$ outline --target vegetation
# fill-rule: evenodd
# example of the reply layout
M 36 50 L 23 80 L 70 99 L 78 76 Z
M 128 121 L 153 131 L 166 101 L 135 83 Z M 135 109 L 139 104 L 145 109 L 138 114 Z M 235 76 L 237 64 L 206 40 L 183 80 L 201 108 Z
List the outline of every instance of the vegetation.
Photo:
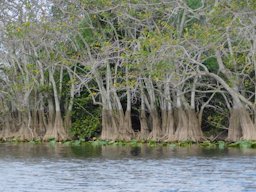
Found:
M 169 1 L 159 0 L 140 1 L 134 0 L 98 0 L 56 1 L 48 0 L 42 1 L 18 0 L 14 2 L 3 0 L 0 4 L 0 107 L 0 139 L 5 140 L 12 139 L 30 141 L 46 140 L 65 141 L 73 138 L 88 139 L 99 136 L 102 140 L 115 141 L 133 141 L 137 140 L 154 142 L 163 141 L 189 142 L 225 140 L 238 143 L 242 146 L 253 145 L 247 140 L 256 140 L 256 24 L 255 20 L 256 4 L 254 0 L 241 1 L 235 0 L 173 0 Z M 222 148 L 226 145 L 219 141 L 216 145 Z M 208 141 L 201 145 L 210 145 Z

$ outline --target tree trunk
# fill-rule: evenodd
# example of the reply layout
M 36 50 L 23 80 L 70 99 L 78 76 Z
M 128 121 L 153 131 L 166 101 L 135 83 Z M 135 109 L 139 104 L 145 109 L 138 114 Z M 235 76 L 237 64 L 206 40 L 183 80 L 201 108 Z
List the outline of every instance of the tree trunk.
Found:
M 20 112 L 21 114 L 21 125 L 18 132 L 16 132 L 15 137 L 16 138 L 17 138 L 21 141 L 30 141 L 36 138 L 37 136 L 35 132 L 31 127 L 31 116 L 30 112 Z
M 229 126 L 228 131 L 228 135 L 227 140 L 230 141 L 236 141 L 241 139 L 242 137 L 242 129 L 240 125 L 240 115 L 243 115 L 239 112 L 242 112 L 238 109 L 233 107 L 231 111 L 230 110 Z
M 167 119 L 165 127 L 165 137 L 164 137 L 166 141 L 174 141 L 175 139 L 175 134 L 174 136 L 175 131 L 174 124 L 174 119 L 172 110 L 168 110 L 164 112 L 166 113 L 166 118 Z
M 42 138 L 44 135 L 46 131 L 46 126 L 45 117 L 43 109 L 39 109 L 38 114 L 38 135 Z
M 44 140 L 48 140 L 52 138 L 56 139 L 58 141 L 63 141 L 68 139 L 69 138 L 67 133 L 64 127 L 60 109 L 60 103 L 58 94 L 55 79 L 54 81 L 53 73 L 50 69 L 49 71 L 49 76 L 51 84 L 52 84 L 54 97 L 55 109 L 55 117 L 53 127 L 53 129 L 48 129 L 43 139 Z
M 64 120 L 64 127 L 67 132 L 71 127 L 72 125 L 71 116 L 71 111 L 70 111 L 66 112 L 66 114 Z
M 102 112 L 102 126 L 101 139 L 106 140 L 116 140 L 118 137 L 118 130 L 115 119 L 114 119 L 113 115 L 113 111 L 105 109 L 103 109 Z
M 70 92 L 70 97 L 68 105 L 65 116 L 64 121 L 64 127 L 67 132 L 71 127 L 72 125 L 71 117 L 74 101 L 75 90 L 74 79 L 72 74 L 69 70 L 68 72 L 71 83 Z M 76 71 L 75 69 L 74 71 Z
M 203 134 L 201 129 L 199 125 L 199 121 L 195 111 L 192 109 L 187 109 L 185 110 L 181 108 L 178 108 L 176 113 L 176 119 L 177 129 L 175 133 L 175 140 L 180 141 L 199 141 L 203 138 Z
M 152 130 L 149 136 L 149 139 L 157 140 L 161 140 L 162 136 L 161 123 L 158 113 L 159 112 L 155 109 L 153 109 L 150 111 L 150 115 L 152 120 Z
M 167 131 L 168 117 L 167 110 L 165 109 L 161 109 L 161 126 L 162 132 L 164 135 Z
M 55 116 L 54 107 L 53 101 L 51 96 L 49 96 L 48 101 L 48 106 L 47 121 L 46 129 L 45 136 L 44 134 L 43 140 L 47 140 L 52 139 L 52 136 L 51 135 L 53 131 L 54 123 Z
M 6 140 L 7 140 L 13 136 L 13 134 L 11 132 L 10 118 L 9 115 L 5 115 L 1 134 L 1 139 Z
M 177 108 L 175 112 L 175 118 L 176 126 L 176 130 L 174 139 L 177 141 L 185 141 L 189 140 L 188 133 L 188 127 L 189 127 L 188 123 L 188 119 L 186 114 L 184 110 L 180 107 L 181 108 Z
M 229 124 L 228 135 L 227 140 L 230 141 L 237 141 L 241 139 L 248 140 L 256 140 L 256 130 L 252 120 L 247 110 L 243 107 L 241 103 L 234 103 L 234 105 L 230 113 Z
M 56 130 L 57 134 L 57 137 L 56 137 L 58 141 L 63 141 L 68 139 L 68 136 L 66 130 L 64 129 L 62 115 L 61 117 L 61 113 L 60 111 L 56 111 L 54 126 L 54 128 L 52 129 Z
M 127 86 L 127 100 L 126 104 L 127 104 L 125 115 L 121 104 L 120 99 L 117 95 L 118 94 L 115 94 L 115 98 L 116 98 L 118 104 L 119 114 L 117 121 L 118 119 L 119 121 L 119 139 L 122 140 L 128 141 L 132 139 L 134 136 L 134 132 L 132 128 L 131 111 L 131 96 L 129 88 Z
M 68 136 L 65 129 L 64 130 L 63 122 L 60 111 L 56 111 L 55 116 L 54 123 L 52 129 L 50 126 L 52 125 L 48 125 L 48 129 L 47 129 L 46 133 L 43 138 L 44 141 L 48 141 L 50 139 L 54 139 L 58 141 L 64 141 L 68 139 Z
M 139 121 L 140 119 L 140 133 L 138 137 L 138 139 L 142 139 L 145 140 L 149 138 L 149 134 L 150 132 L 148 123 L 148 119 L 146 115 L 146 100 L 144 92 L 142 80 L 140 83 L 140 87 L 141 103 L 141 107 Z
M 142 140 L 148 139 L 149 135 L 149 131 L 150 133 L 147 121 L 146 113 L 145 110 L 141 110 L 140 113 L 140 132 L 139 139 L 144 139 Z
M 190 140 L 194 141 L 198 141 L 202 140 L 203 136 L 203 134 L 200 126 L 198 117 L 194 109 L 187 109 L 187 113 L 189 126 L 188 128 L 189 136 Z
M 131 111 L 127 110 L 129 111 L 126 111 L 124 116 L 120 117 L 119 122 L 120 122 L 119 127 L 119 135 L 118 139 L 127 141 L 131 140 L 134 136 L 134 132 L 132 128 L 131 113 Z

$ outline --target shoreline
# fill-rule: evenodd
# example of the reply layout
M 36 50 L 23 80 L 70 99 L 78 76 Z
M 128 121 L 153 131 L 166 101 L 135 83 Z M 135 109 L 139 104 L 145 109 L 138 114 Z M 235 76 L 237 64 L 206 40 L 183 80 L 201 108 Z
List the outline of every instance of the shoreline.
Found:
M 2 144 L 7 143 L 12 143 L 16 144 L 20 143 L 41 144 L 50 144 L 52 145 L 59 144 L 75 146 L 80 146 L 85 144 L 89 144 L 96 147 L 99 146 L 120 146 L 118 147 L 124 146 L 139 147 L 142 145 L 146 145 L 150 147 L 156 147 L 163 146 L 161 147 L 185 148 L 193 146 L 199 146 L 203 148 L 216 149 L 237 148 L 245 149 L 248 148 L 256 149 L 256 141 L 242 140 L 234 142 L 220 140 L 218 141 L 210 141 L 208 140 L 200 142 L 186 141 L 172 142 L 168 142 L 149 140 L 145 141 L 141 140 L 121 141 L 111 141 L 95 139 L 95 140 L 86 141 L 83 139 L 78 140 L 56 141 L 55 139 L 51 139 L 47 141 L 45 141 L 38 139 L 39 140 L 24 141 L 16 139 L 10 139 L 8 140 L 0 140 L 1 145 Z

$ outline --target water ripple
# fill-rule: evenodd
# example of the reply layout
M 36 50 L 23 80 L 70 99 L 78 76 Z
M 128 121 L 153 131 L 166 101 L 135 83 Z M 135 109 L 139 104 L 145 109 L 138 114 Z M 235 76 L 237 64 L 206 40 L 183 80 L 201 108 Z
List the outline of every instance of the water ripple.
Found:
M 195 192 L 215 191 L 222 192 L 230 191 L 234 192 L 247 191 L 256 191 L 256 151 L 250 151 L 246 152 L 233 149 L 224 153 L 217 151 L 207 152 L 207 156 L 201 149 L 190 149 L 191 151 L 184 149 L 174 151 L 168 148 L 153 150 L 155 149 L 140 149 L 145 153 L 136 153 L 136 157 L 131 154 L 132 148 L 114 148 L 94 149 L 98 151 L 91 151 L 92 155 L 88 153 L 85 157 L 82 148 L 78 156 L 78 147 L 73 152 L 71 147 L 55 146 L 53 149 L 48 146 L 29 146 L 31 145 L 20 146 L 0 145 L 0 191 L 43 192 L 48 192 L 52 191 L 57 192 L 73 191 L 80 192 L 97 192 L 101 191 L 108 192 Z M 12 150 L 6 150 L 8 148 Z

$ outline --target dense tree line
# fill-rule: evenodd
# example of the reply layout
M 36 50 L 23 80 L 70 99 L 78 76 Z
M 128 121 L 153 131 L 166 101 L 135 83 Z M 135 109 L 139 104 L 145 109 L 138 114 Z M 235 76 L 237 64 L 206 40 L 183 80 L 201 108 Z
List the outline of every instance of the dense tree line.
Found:
M 90 119 L 93 128 L 97 130 L 98 114 L 100 109 L 101 127 L 101 140 L 128 140 L 132 139 L 170 141 L 198 141 L 209 138 L 205 131 L 214 130 L 213 140 L 224 133 L 229 141 L 236 141 L 241 139 L 256 140 L 256 2 L 252 0 L 243 1 L 235 0 L 175 0 L 171 1 L 159 0 L 138 1 L 134 0 L 99 0 L 95 1 L 85 0 L 72 1 L 68 0 L 19 0 L 12 2 L 4 0 L 0 3 L 0 34 L 1 42 L 0 52 L 1 74 L 0 107 L 1 138 L 5 140 L 12 138 L 23 140 L 41 139 L 46 140 L 53 138 L 61 141 L 72 137 L 71 130 L 75 126 L 78 137 L 82 130 L 88 131 L 89 123 L 77 123 L 85 118 Z M 81 114 L 81 108 L 86 109 L 87 112 Z

